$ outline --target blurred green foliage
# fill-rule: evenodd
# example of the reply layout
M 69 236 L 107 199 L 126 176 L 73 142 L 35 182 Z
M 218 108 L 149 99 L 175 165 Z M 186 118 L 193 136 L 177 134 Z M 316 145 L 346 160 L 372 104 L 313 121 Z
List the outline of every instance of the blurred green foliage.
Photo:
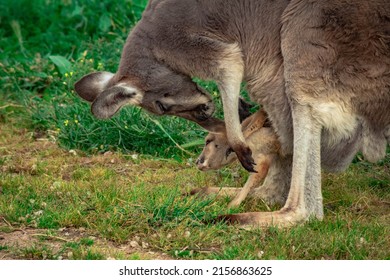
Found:
M 116 0 L 63 0 L 59 1 L 43 0 L 21 0 L 11 1 L 7 0 L 0 2 L 0 84 L 0 104 L 11 103 L 21 104 L 25 109 L 18 109 L 17 114 L 21 124 L 40 131 L 53 131 L 62 146 L 69 149 L 81 149 L 88 152 L 103 152 L 109 150 L 144 153 L 162 157 L 171 157 L 180 159 L 200 148 L 205 132 L 195 124 L 175 117 L 155 117 L 137 108 L 125 108 L 114 118 L 104 121 L 95 119 L 90 113 L 89 105 L 76 96 L 73 89 L 74 84 L 82 75 L 101 70 L 115 72 L 118 65 L 122 49 L 128 33 L 141 16 L 147 0 L 122 1 Z M 0 115 L 4 120 L 11 115 L 15 117 L 15 106 L 3 106 Z M 199 82 L 214 95 L 220 109 L 220 101 L 215 84 Z

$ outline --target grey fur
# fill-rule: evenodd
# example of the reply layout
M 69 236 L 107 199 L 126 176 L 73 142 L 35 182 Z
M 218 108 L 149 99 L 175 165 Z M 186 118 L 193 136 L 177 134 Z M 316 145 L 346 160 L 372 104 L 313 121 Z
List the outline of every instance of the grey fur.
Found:
M 266 181 L 269 186 L 292 184 L 285 206 L 279 211 L 268 213 L 245 213 L 228 217 L 245 225 L 258 226 L 273 224 L 287 226 L 306 221 L 311 217 L 323 218 L 320 167 L 322 153 L 326 168 L 337 170 L 346 168 L 356 152 L 360 149 L 367 159 L 375 161 L 383 156 L 390 133 L 390 2 L 386 0 L 327 0 L 196 0 L 151 0 L 142 19 L 130 34 L 124 48 L 118 72 L 106 85 L 106 90 L 120 83 L 137 90 L 142 100 L 133 103 L 155 113 L 178 115 L 197 122 L 207 128 L 218 121 L 210 117 L 213 111 L 210 97 L 194 86 L 190 77 L 216 80 L 220 89 L 223 102 L 228 140 L 243 165 L 249 170 L 253 170 L 253 159 L 241 131 L 237 110 L 240 81 L 245 79 L 252 101 L 262 104 L 272 122 L 286 160 L 279 168 L 292 165 L 291 176 L 274 176 Z M 91 92 L 87 84 L 78 85 L 84 91 L 78 93 L 85 98 L 91 100 L 86 92 Z M 331 160 L 341 159 L 343 164 L 332 166 Z M 162 111 L 156 100 L 163 104 Z M 352 147 L 346 145 L 345 141 L 350 141 Z M 93 95 L 100 99 L 100 93 Z

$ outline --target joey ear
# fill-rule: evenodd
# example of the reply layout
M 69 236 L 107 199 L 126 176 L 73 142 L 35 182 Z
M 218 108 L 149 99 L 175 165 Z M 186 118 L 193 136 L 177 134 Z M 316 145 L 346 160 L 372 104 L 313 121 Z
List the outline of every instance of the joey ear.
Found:
M 91 110 L 94 116 L 101 119 L 111 118 L 115 113 L 125 105 L 130 104 L 136 105 L 140 105 L 143 97 L 143 93 L 138 89 L 134 87 L 123 84 L 120 84 L 109 88 L 103 91 L 94 101 L 91 107 Z
M 91 73 L 83 77 L 77 82 L 75 84 L 75 90 L 79 96 L 88 101 L 93 102 L 98 96 L 100 94 L 106 89 L 109 82 L 114 75 L 109 72 L 94 72 L 96 73 Z

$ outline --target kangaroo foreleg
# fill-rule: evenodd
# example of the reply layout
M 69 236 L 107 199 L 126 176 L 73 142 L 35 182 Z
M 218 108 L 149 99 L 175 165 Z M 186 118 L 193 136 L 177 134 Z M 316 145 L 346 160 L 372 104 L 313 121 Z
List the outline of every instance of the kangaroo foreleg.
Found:
M 230 44 L 224 49 L 219 65 L 219 71 L 221 75 L 217 80 L 218 85 L 220 90 L 223 103 L 224 116 L 228 141 L 231 147 L 235 152 L 239 160 L 245 169 L 251 172 L 256 172 L 254 168 L 255 163 L 252 157 L 252 153 L 250 149 L 246 144 L 242 131 L 238 113 L 240 88 L 244 73 L 244 65 L 240 48 L 235 44 Z

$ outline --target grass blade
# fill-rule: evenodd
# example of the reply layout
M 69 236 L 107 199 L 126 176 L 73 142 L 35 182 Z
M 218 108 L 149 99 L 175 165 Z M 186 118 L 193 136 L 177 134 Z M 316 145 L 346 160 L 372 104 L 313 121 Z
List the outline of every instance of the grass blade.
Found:
M 70 72 L 72 66 L 71 62 L 64 57 L 62 56 L 49 56 L 49 59 L 55 64 L 59 71 L 62 75 L 65 75 L 65 73 Z

